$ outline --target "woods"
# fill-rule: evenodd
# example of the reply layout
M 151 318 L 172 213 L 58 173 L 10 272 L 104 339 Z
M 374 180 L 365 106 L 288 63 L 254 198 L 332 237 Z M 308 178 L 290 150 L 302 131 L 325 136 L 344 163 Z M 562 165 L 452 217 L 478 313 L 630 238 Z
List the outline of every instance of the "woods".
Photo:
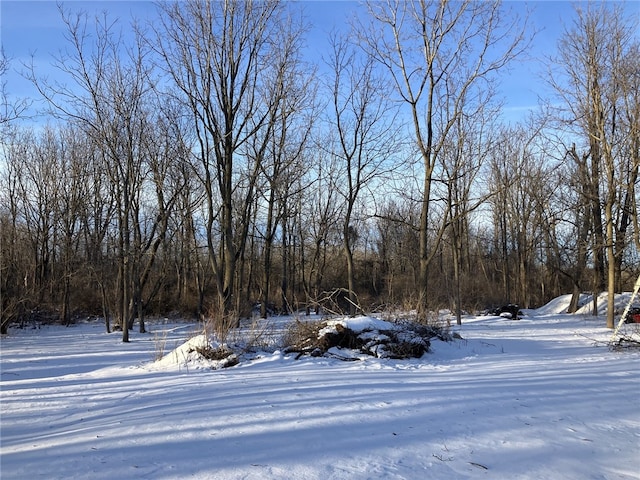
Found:
M 34 84 L 46 105 L 46 122 L 35 126 L 25 121 L 25 111 L 34 99 L 12 99 L 2 87 L 0 177 L 0 330 L 5 334 L 10 323 L 55 318 L 69 325 L 75 315 L 103 316 L 106 329 L 121 328 L 125 343 L 136 320 L 143 333 L 145 316 L 178 314 L 211 319 L 221 332 L 236 325 L 242 315 L 319 310 L 352 314 L 375 309 L 415 309 L 426 323 L 431 311 L 447 307 L 460 319 L 463 310 L 480 310 L 508 302 L 531 308 L 563 293 L 616 292 L 630 289 L 640 269 L 639 183 L 640 157 L 640 45 L 637 34 L 638 18 L 626 15 L 617 5 L 604 3 L 578 7 L 548 62 L 553 98 L 546 98 L 538 113 L 514 125 L 500 122 L 499 75 L 528 52 L 527 20 L 512 16 L 500 2 L 371 2 L 346 35 L 333 35 L 324 61 L 313 64 L 305 56 L 309 20 L 295 5 L 272 1 L 188 1 L 161 4 L 154 22 L 145 26 L 61 9 L 68 47 L 51 62 L 66 81 L 50 81 L 34 67 L 24 69 L 24 79 Z M 606 325 L 613 329 L 613 303 L 610 299 Z M 3 52 L 0 71 L 12 68 Z

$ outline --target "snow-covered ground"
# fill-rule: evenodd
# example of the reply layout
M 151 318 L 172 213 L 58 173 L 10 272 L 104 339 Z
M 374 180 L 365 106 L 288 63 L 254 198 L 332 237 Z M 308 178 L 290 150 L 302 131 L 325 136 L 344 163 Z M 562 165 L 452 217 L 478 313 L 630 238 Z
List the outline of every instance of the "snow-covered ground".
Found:
M 450 343 L 433 341 L 432 352 L 413 360 L 370 359 L 346 362 L 331 358 L 300 357 L 269 352 L 230 368 L 213 371 L 187 362 L 153 361 L 161 344 L 167 354 L 194 334 L 194 325 L 150 323 L 151 334 L 132 333 L 132 343 L 122 344 L 118 333 L 105 335 L 102 324 L 80 324 L 70 327 L 43 327 L 38 330 L 12 330 L 1 342 L 1 479 L 41 479 L 305 479 L 640 479 L 640 351 L 615 352 L 606 347 L 612 332 L 604 327 L 604 317 L 561 314 L 567 303 L 565 297 L 517 321 L 494 317 L 466 317 L 462 326 L 453 328 L 465 339 Z

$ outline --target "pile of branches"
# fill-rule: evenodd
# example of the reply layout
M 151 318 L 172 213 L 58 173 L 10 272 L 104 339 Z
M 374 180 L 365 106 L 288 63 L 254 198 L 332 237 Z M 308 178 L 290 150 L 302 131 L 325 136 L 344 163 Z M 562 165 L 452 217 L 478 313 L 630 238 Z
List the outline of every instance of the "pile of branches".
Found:
M 297 321 L 291 324 L 285 337 L 284 353 L 297 353 L 297 359 L 305 355 L 314 356 L 329 356 L 347 360 L 358 360 L 359 358 L 348 354 L 349 351 L 381 358 L 400 359 L 419 358 L 429 351 L 431 339 L 435 337 L 442 338 L 444 333 L 437 327 L 423 325 L 411 322 L 402 322 L 391 324 L 392 328 L 384 329 L 367 328 L 361 331 L 355 331 L 340 323 L 331 321 L 305 322 Z M 346 354 L 340 355 L 339 350 L 344 350 Z
M 230 348 L 225 345 L 215 347 L 208 344 L 209 345 L 199 346 L 188 352 L 196 352 L 204 359 L 218 362 L 217 365 L 218 368 L 226 368 L 237 365 L 239 362 L 239 358 Z
M 616 340 L 610 343 L 610 348 L 615 351 L 618 351 L 630 349 L 640 349 L 640 340 L 634 337 L 628 336 L 621 336 Z

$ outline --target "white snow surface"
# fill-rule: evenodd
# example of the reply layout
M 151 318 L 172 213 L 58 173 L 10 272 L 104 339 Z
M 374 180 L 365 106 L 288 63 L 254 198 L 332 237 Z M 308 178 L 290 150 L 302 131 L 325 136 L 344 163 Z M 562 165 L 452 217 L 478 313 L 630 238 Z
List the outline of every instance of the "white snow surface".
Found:
M 396 330 L 398 325 L 387 321 L 367 316 L 359 316 L 354 318 L 345 318 L 330 320 L 327 321 L 327 326 L 318 333 L 321 335 L 336 331 L 335 327 L 339 324 L 352 330 L 353 332 L 358 333 L 368 330 Z
M 640 351 L 612 351 L 607 345 L 611 335 L 603 317 L 565 314 L 567 299 L 561 298 L 539 310 L 528 310 L 522 320 L 466 316 L 461 327 L 451 327 L 464 338 L 450 343 L 433 340 L 431 352 L 416 360 L 367 359 L 356 361 L 286 355 L 277 349 L 246 357 L 235 367 L 213 370 L 204 363 L 189 362 L 187 342 L 207 342 L 194 325 L 151 321 L 151 335 L 132 332 L 130 344 L 123 344 L 119 333 L 105 334 L 103 324 L 85 323 L 69 327 L 51 326 L 35 330 L 12 330 L 0 343 L 1 384 L 0 478 L 9 479 L 279 479 L 599 479 L 640 479 Z M 377 319 L 362 317 L 348 327 L 383 328 Z M 161 351 L 168 352 L 161 361 L 154 361 Z

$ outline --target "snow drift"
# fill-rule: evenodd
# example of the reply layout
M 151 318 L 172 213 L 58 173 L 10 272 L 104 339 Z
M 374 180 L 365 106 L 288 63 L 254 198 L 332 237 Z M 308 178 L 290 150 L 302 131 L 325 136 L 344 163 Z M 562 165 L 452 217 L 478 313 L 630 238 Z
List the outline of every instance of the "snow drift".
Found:
M 529 311 L 523 320 L 467 316 L 454 331 L 464 338 L 450 343 L 433 338 L 429 354 L 409 360 L 368 357 L 353 363 L 329 357 L 297 357 L 279 350 L 257 352 L 233 368 L 211 370 L 209 364 L 197 369 L 188 360 L 193 351 L 210 340 L 198 337 L 198 329 L 184 324 L 149 323 L 151 331 L 163 333 L 169 353 L 159 362 L 154 361 L 156 347 L 153 335 L 133 334 L 131 343 L 123 344 L 117 334 L 105 335 L 102 325 L 93 324 L 14 331 L 1 341 L 1 474 L 3 480 L 31 478 L 64 479 L 286 479 L 516 479 L 526 480 L 539 478 L 630 480 L 639 478 L 640 416 L 637 400 L 640 396 L 640 351 L 615 352 L 607 347 L 612 332 L 604 327 L 604 318 L 554 313 L 549 305 L 545 310 Z

